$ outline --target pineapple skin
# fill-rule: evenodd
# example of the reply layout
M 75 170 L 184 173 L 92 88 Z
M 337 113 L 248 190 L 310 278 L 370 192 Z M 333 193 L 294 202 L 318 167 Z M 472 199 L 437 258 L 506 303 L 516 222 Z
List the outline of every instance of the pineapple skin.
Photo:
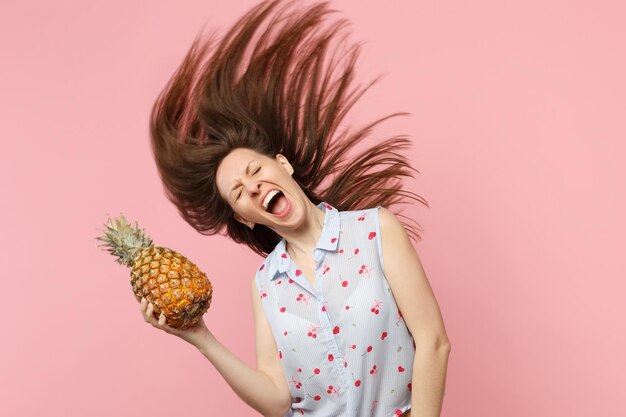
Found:
M 154 305 L 154 315 L 158 318 L 163 311 L 168 325 L 175 328 L 185 329 L 194 325 L 209 308 L 212 298 L 212 285 L 203 272 L 193 263 L 179 253 L 167 247 L 150 246 L 142 249 L 135 259 L 130 272 L 130 281 L 133 291 L 138 299 L 145 298 Z

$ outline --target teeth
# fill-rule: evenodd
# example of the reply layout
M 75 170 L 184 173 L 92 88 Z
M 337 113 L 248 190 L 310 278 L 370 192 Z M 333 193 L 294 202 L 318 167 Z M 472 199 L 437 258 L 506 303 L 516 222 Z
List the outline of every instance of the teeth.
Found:
M 262 204 L 266 212 L 268 209 L 268 207 L 269 203 L 274 196 L 278 193 L 279 193 L 279 190 L 273 190 L 269 192 L 263 201 L 263 203 Z

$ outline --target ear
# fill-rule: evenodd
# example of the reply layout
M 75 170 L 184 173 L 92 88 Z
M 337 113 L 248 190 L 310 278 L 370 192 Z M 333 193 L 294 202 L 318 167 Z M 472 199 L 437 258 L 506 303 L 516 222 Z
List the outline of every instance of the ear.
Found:
M 294 170 L 292 166 L 289 162 L 286 157 L 281 154 L 276 154 L 275 158 L 280 165 L 291 175 L 293 174 Z
M 243 218 L 238 215 L 240 214 L 235 213 L 234 216 L 234 218 L 238 221 L 243 224 L 247 224 L 248 222 L 243 219 Z

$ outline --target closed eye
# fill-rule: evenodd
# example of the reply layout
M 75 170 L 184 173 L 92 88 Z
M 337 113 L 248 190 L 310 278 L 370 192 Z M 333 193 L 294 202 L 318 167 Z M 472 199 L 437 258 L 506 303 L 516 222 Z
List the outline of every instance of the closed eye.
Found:
M 236 202 L 239 199 L 242 193 L 241 191 L 240 191 L 235 200 Z M 260 167 L 258 168 L 257 168 L 253 174 L 253 175 L 257 173 L 261 170 L 261 167 Z

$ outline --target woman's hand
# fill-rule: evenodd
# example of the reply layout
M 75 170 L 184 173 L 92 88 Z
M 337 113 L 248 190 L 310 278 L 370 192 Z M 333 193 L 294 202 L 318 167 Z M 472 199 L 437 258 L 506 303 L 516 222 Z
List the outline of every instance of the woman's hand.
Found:
M 200 341 L 204 339 L 210 333 L 204 321 L 202 316 L 195 325 L 186 329 L 177 329 L 166 324 L 166 317 L 162 312 L 158 320 L 154 314 L 154 307 L 152 303 L 148 303 L 146 299 L 142 298 L 140 302 L 142 314 L 145 321 L 151 324 L 152 326 L 178 337 L 197 347 L 200 345 Z

